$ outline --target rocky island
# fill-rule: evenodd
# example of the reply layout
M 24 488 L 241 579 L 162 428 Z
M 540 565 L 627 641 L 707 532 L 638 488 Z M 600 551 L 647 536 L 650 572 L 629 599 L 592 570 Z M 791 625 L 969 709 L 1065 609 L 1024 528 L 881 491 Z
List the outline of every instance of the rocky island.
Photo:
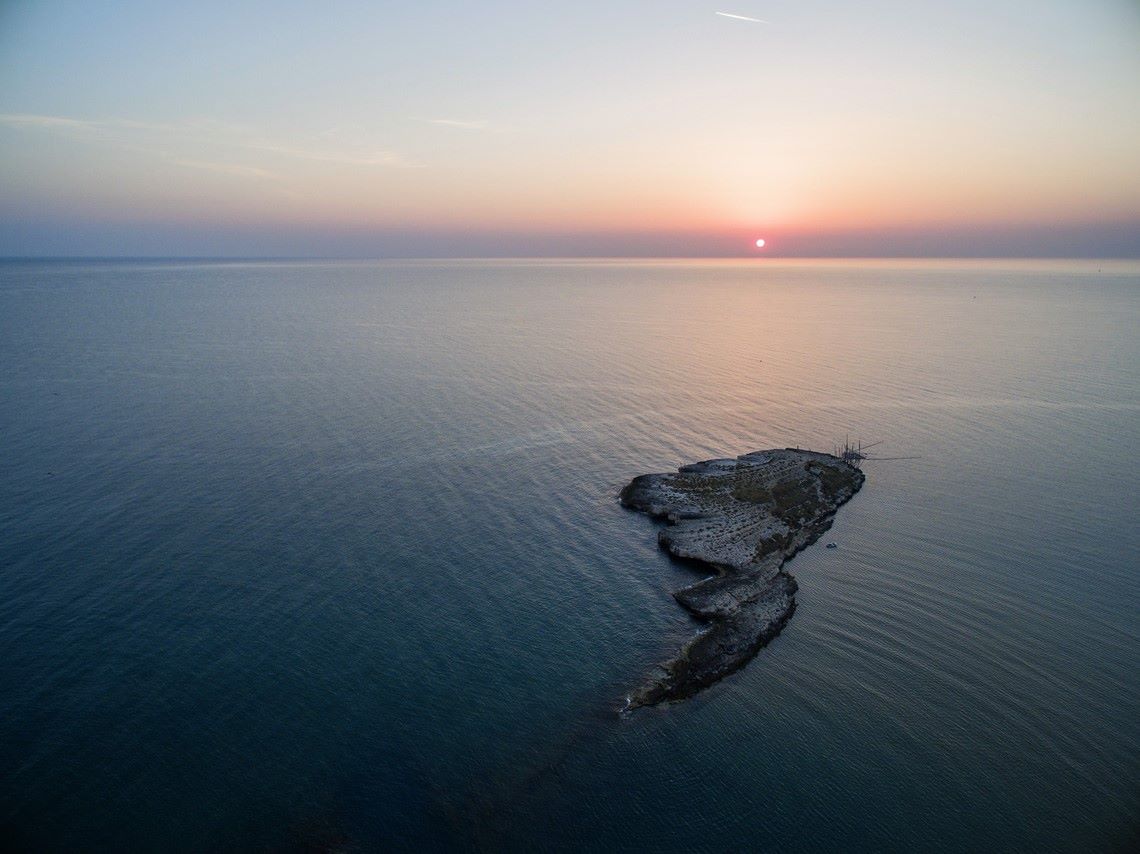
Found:
M 796 580 L 782 568 L 787 560 L 827 531 L 839 506 L 849 500 L 861 487 L 865 477 L 859 469 L 836 456 L 797 449 L 756 451 L 733 459 L 716 459 L 684 466 L 675 473 L 640 475 L 620 492 L 621 505 L 668 521 L 659 534 L 659 544 L 671 554 L 716 575 L 673 592 L 674 598 L 697 618 L 710 623 L 710 627 L 689 641 L 678 654 L 628 698 L 626 709 L 684 699 L 742 667 L 785 626 L 795 609 Z

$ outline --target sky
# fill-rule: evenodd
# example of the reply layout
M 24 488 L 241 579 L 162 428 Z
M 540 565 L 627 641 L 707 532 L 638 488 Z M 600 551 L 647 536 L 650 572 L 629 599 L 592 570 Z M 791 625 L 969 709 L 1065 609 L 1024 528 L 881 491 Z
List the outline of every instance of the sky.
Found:
M 241 2 L 134 0 L 0 0 L 0 256 L 466 257 L 471 256 L 1140 256 L 1140 0 L 803 0 L 456 2 Z

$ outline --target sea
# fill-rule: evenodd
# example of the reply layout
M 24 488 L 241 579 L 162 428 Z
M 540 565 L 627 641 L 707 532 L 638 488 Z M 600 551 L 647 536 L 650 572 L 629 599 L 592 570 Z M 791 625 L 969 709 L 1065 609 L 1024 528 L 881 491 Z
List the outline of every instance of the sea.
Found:
M 0 282 L 0 843 L 22 851 L 1122 851 L 1140 848 L 1140 261 L 1040 260 L 766 260 L 179 261 L 2 261 Z M 787 564 L 800 585 L 794 619 L 747 667 L 684 703 L 619 715 L 627 694 L 701 628 L 670 596 L 701 576 L 658 549 L 658 522 L 620 507 L 616 494 L 632 477 L 700 460 L 789 445 L 831 452 L 847 440 L 869 446 L 864 489 L 839 513 L 826 539 Z

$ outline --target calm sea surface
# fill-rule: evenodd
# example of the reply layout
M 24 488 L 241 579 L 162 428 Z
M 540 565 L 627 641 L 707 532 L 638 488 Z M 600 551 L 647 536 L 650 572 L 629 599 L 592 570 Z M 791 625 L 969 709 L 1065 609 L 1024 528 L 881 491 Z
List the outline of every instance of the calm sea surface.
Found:
M 1105 851 L 1140 843 L 1140 264 L 1117 262 L 561 262 L 327 263 L 0 263 L 0 838 L 27 850 L 436 849 L 718 851 L 934 850 Z M 840 549 L 809 548 L 788 566 L 801 584 L 794 620 L 746 669 L 683 705 L 617 717 L 625 693 L 699 628 L 668 595 L 697 576 L 656 549 L 654 522 L 619 508 L 615 494 L 632 476 L 706 458 L 790 445 L 829 450 L 849 434 L 902 461 L 866 463 L 868 482 L 828 534 Z

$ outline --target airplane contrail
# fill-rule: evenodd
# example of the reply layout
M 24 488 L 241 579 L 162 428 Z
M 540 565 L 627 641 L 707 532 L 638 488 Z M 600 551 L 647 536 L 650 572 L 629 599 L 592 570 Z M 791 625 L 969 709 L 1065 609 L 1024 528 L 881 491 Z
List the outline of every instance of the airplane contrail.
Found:
M 766 21 L 751 17 L 718 11 L 714 14 L 732 19 L 758 23 L 769 23 Z

